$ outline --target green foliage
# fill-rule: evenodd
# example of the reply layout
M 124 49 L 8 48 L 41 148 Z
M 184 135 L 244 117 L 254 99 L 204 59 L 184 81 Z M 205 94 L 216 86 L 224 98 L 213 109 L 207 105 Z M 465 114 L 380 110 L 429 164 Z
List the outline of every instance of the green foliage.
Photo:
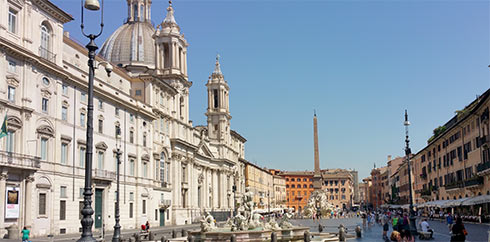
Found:
M 433 136 L 430 137 L 427 142 L 428 143 L 432 142 L 433 140 L 445 131 L 446 131 L 446 127 L 444 126 L 439 126 L 433 130 Z

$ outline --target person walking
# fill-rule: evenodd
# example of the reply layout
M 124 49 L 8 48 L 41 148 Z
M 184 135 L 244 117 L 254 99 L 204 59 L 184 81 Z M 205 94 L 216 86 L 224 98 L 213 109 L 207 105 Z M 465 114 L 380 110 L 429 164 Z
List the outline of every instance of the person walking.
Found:
M 388 238 L 387 234 L 389 230 L 388 220 L 389 220 L 387 215 L 385 214 L 383 214 L 381 218 L 381 222 L 383 227 L 383 238 L 385 241 L 389 239 Z
M 456 222 L 454 226 L 452 226 L 452 231 L 451 242 L 464 242 L 466 238 L 467 232 L 463 224 L 461 217 L 458 216 L 456 219 Z
M 22 234 L 22 242 L 28 242 L 29 240 L 29 236 L 30 232 L 25 226 L 21 232 Z
M 453 221 L 453 216 L 450 214 L 452 213 L 448 213 L 447 217 L 446 218 L 446 222 L 448 226 L 450 232 L 452 231 Z
M 395 214 L 392 220 L 392 226 L 394 231 L 398 231 L 398 227 L 399 219 L 398 215 Z

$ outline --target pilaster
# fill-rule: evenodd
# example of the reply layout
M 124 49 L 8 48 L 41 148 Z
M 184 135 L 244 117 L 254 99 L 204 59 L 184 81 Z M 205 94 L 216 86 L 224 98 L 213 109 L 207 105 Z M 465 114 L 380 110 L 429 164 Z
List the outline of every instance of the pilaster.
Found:
M 32 201 L 33 187 L 33 183 L 35 180 L 36 179 L 32 176 L 28 176 L 25 180 L 26 184 L 25 197 L 25 203 L 26 201 L 25 208 L 25 219 L 24 223 L 28 228 L 32 227 Z
M 3 236 L 6 231 L 4 230 L 5 226 L 4 223 L 5 217 L 5 201 L 6 201 L 5 197 L 6 181 L 8 177 L 8 174 L 5 172 L 1 172 L 0 175 L 0 204 L 2 204 L 0 207 L 0 237 L 4 238 L 3 237 Z

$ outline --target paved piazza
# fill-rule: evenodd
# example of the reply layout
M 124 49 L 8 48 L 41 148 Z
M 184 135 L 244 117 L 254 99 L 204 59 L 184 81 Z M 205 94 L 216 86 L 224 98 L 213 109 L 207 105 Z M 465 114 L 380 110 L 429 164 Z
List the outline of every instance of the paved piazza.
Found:
M 324 227 L 324 232 L 336 232 L 339 224 L 344 224 L 348 229 L 350 234 L 357 225 L 362 226 L 362 220 L 358 218 L 345 218 L 343 219 L 329 219 L 321 220 L 320 222 Z M 466 241 L 469 242 L 488 242 L 488 232 L 490 228 L 489 224 L 478 224 L 464 223 L 465 226 L 469 234 Z M 448 228 L 443 222 L 435 220 L 437 221 L 428 221 L 430 225 L 434 230 L 434 239 L 429 241 L 438 242 L 446 242 L 450 241 L 450 236 Z M 382 241 L 382 226 L 377 224 L 370 227 L 363 228 L 362 241 Z M 299 220 L 293 220 L 292 223 L 298 226 L 305 226 L 310 227 L 312 232 L 317 232 L 319 222 L 318 220 L 304 219 Z M 391 226 L 390 225 L 389 235 L 392 231 Z M 417 238 L 416 241 L 420 241 Z

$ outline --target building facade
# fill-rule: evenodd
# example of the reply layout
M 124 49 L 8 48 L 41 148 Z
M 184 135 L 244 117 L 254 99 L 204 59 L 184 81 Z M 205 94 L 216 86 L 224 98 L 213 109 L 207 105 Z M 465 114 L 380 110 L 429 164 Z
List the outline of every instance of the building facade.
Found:
M 488 90 L 479 96 L 462 110 L 459 110 L 455 116 L 445 124 L 439 128 L 439 132 L 428 140 L 428 145 L 414 155 L 413 161 L 415 170 L 415 178 L 416 190 L 415 197 L 418 203 L 422 203 L 427 201 L 444 200 L 451 200 L 482 195 L 490 194 L 490 185 L 489 177 L 490 171 L 489 140 L 489 110 L 490 102 L 489 95 L 490 91 Z
M 302 172 L 288 171 L 283 171 L 278 174 L 285 178 L 286 184 L 286 194 L 287 198 L 286 200 L 286 204 L 288 208 L 292 208 L 296 212 L 301 212 L 304 207 L 307 203 L 310 196 L 314 190 L 313 185 L 313 172 L 307 171 Z
M 187 43 L 175 20 L 173 6 L 169 5 L 165 19 L 155 28 L 150 24 L 151 1 L 128 0 L 128 16 L 124 24 L 106 40 L 95 62 L 109 61 L 115 68 L 110 78 L 101 67 L 96 69 L 94 84 L 94 126 L 93 187 L 94 229 L 111 229 L 114 225 L 116 150 L 121 148 L 121 224 L 124 229 L 137 228 L 148 220 L 152 227 L 198 222 L 202 211 L 209 210 L 216 214 L 229 214 L 234 207 L 233 185 L 238 195 L 244 192 L 245 166 L 239 160 L 244 158 L 246 139 L 230 128 L 229 88 L 216 59 L 215 68 L 207 81 L 208 93 L 207 125 L 195 127 L 189 119 L 189 89 L 192 84 L 187 77 Z M 50 234 L 78 233 L 81 225 L 72 221 L 79 221 L 83 197 L 86 143 L 88 58 L 86 49 L 64 33 L 62 25 L 74 19 L 48 0 L 13 1 L 0 1 L 1 12 L 0 25 L 0 78 L 5 79 L 0 86 L 0 112 L 8 124 L 8 135 L 0 140 L 0 199 L 10 206 L 0 206 L 0 236 L 6 232 L 3 228 L 13 225 L 29 227 L 34 237 Z M 121 140 L 116 140 L 116 128 L 121 128 Z
M 245 186 L 248 187 L 253 194 L 253 200 L 255 208 L 262 209 L 270 209 L 274 203 L 274 181 L 272 173 L 269 172 L 269 170 L 260 167 L 250 162 L 245 161 Z
M 358 193 L 357 189 L 358 189 L 356 177 L 358 172 L 349 170 L 341 169 L 327 169 L 321 171 L 322 177 L 322 188 L 326 193 L 328 197 L 328 202 L 332 204 L 336 208 L 346 209 L 350 209 L 354 203 L 354 194 Z

